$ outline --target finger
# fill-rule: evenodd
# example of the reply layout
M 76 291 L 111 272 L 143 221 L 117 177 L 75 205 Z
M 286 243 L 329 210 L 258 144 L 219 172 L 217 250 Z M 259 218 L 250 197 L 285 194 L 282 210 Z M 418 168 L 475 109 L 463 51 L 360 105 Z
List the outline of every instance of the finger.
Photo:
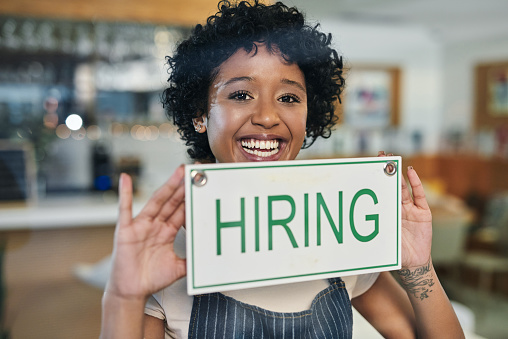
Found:
M 186 259 L 178 258 L 176 260 L 174 272 L 175 276 L 175 280 L 177 280 L 184 277 L 186 274 Z
M 184 176 L 184 168 L 182 164 L 175 171 L 165 184 L 156 191 L 143 209 L 139 215 L 142 216 L 152 218 L 152 219 L 156 217 L 163 206 L 167 201 L 177 190 Z
M 179 186 L 175 192 L 166 202 L 161 209 L 158 216 L 159 220 L 165 221 L 173 214 L 180 204 L 184 203 L 185 189 L 184 182 L 182 181 Z
M 378 153 L 378 157 L 382 157 L 386 156 L 384 151 L 379 151 Z
M 166 222 L 169 227 L 174 228 L 177 232 L 181 226 L 185 223 L 185 204 L 183 201 L 174 211 L 171 215 Z
M 429 207 L 425 194 L 423 186 L 419 177 L 415 170 L 410 166 L 407 173 L 410 185 L 411 185 L 413 195 L 413 199 L 416 206 L 425 209 L 429 209 Z
M 404 205 L 409 204 L 413 204 L 413 202 L 412 197 L 407 185 L 405 178 L 402 175 L 401 186 L 401 203 Z
M 119 215 L 118 220 L 119 224 L 124 225 L 128 224 L 132 221 L 132 180 L 130 176 L 124 173 L 121 173 L 119 183 Z

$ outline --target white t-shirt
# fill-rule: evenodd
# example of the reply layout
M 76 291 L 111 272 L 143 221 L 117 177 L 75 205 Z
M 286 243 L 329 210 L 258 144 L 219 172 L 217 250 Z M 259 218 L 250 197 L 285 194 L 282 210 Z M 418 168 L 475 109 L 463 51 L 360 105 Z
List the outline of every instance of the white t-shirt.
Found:
M 329 286 L 328 280 L 316 280 L 303 282 L 229 291 L 222 293 L 239 301 L 276 312 L 297 312 L 309 309 L 316 295 Z M 186 278 L 182 278 L 166 288 L 152 295 L 145 306 L 145 314 L 161 319 L 166 319 L 167 325 L 178 338 L 187 338 L 194 297 L 187 295 L 186 287 L 187 283 Z M 353 298 L 362 294 L 370 288 L 378 277 L 378 273 L 342 277 L 346 287 L 349 297 Z M 176 237 L 174 246 L 176 254 L 185 258 L 185 231 L 183 227 Z

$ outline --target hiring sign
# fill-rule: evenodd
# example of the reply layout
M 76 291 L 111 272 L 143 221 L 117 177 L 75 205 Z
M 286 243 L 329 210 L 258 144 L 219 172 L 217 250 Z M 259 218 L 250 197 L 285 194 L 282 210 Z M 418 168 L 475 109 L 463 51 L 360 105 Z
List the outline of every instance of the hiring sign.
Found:
M 189 165 L 185 168 L 187 249 L 187 271 L 188 291 L 189 295 L 253 287 L 398 269 L 400 265 L 400 217 L 401 157 L 269 162 Z

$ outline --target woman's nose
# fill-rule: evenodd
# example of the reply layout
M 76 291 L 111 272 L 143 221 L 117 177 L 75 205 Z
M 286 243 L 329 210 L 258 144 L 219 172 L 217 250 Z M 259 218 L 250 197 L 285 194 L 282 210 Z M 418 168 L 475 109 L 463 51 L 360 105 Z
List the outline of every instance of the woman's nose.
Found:
M 280 118 L 278 110 L 277 103 L 266 101 L 261 103 L 257 105 L 256 110 L 253 114 L 251 120 L 254 125 L 258 125 L 264 127 L 262 128 L 268 129 L 277 126 L 280 122 Z

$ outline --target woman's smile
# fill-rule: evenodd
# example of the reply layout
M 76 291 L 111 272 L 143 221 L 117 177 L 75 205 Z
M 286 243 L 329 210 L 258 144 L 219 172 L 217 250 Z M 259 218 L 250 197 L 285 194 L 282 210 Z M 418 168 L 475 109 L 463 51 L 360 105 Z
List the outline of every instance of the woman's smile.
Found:
M 247 154 L 246 156 L 252 160 L 250 161 L 271 160 L 276 160 L 281 149 L 285 146 L 285 142 L 281 139 L 276 137 L 266 135 L 262 137 L 257 136 L 249 138 L 242 138 L 240 142 L 243 149 Z

